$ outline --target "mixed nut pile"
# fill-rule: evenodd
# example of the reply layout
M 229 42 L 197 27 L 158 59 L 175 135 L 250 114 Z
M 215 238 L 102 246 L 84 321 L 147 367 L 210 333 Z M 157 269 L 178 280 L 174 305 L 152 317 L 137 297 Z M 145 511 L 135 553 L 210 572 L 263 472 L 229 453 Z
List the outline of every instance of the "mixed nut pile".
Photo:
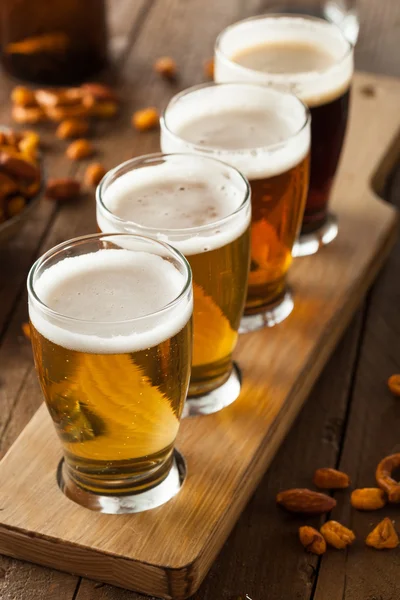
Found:
M 400 452 L 386 457 L 378 464 L 375 475 L 379 487 L 356 489 L 352 491 L 350 499 L 351 504 L 356 510 L 369 511 L 381 509 L 388 503 L 400 503 L 400 484 L 392 476 L 393 471 L 400 467 Z M 299 540 L 307 551 L 319 555 L 325 553 L 328 545 L 338 549 L 343 549 L 352 544 L 356 538 L 354 532 L 337 521 L 329 520 L 323 524 L 319 531 L 311 526 L 303 526 L 299 528 Z M 336 500 L 327 494 L 307 489 L 296 488 L 280 492 L 276 498 L 278 505 L 293 513 L 309 515 L 319 515 L 329 513 L 336 505 Z M 390 518 L 384 518 L 369 534 L 365 541 L 366 545 L 378 549 L 393 549 L 399 545 L 399 537 Z M 314 485 L 320 489 L 332 490 L 345 489 L 350 486 L 350 479 L 346 473 L 330 468 L 316 469 L 313 480 Z
M 91 157 L 95 152 L 94 146 L 86 137 L 89 132 L 91 120 L 113 118 L 119 111 L 119 101 L 117 95 L 110 86 L 99 83 L 86 83 L 79 87 L 65 88 L 38 89 L 34 90 L 21 86 L 14 87 L 11 95 L 13 120 L 20 124 L 36 125 L 47 121 L 58 123 L 55 135 L 59 140 L 71 140 L 65 152 L 67 159 L 77 161 Z M 55 200 L 67 200 L 78 196 L 81 191 L 81 184 L 78 180 L 71 178 L 49 179 L 46 189 L 46 197 Z M 101 163 L 91 163 L 85 173 L 84 180 L 86 185 L 96 187 L 104 175 L 106 170 Z
M 38 125 L 48 121 L 58 124 L 54 135 L 61 140 L 71 140 L 64 154 L 69 160 L 78 161 L 89 158 L 96 152 L 93 143 L 87 139 L 91 120 L 110 119 L 119 113 L 119 99 L 115 91 L 108 85 L 101 83 L 85 83 L 78 87 L 64 88 L 32 89 L 22 86 L 15 87 L 11 93 L 12 109 L 12 117 L 15 122 L 22 125 Z M 49 179 L 46 188 L 46 197 L 58 201 L 73 199 L 81 194 L 81 181 L 69 177 L 60 179 Z M 131 119 L 132 126 L 139 131 L 146 131 L 159 125 L 159 111 L 154 107 L 147 107 L 133 112 Z M 163 56 L 156 60 L 153 66 L 154 72 L 165 79 L 174 80 L 177 76 L 178 69 L 175 61 L 170 56 Z M 89 187 L 96 187 L 107 171 L 100 162 L 93 162 L 87 167 L 84 177 L 84 184 Z M 207 78 L 211 78 L 213 73 L 213 61 L 209 60 L 204 65 L 204 73 Z M 3 220 L 14 214 L 16 202 L 3 209 Z M 35 132 L 29 132 L 36 136 L 36 149 L 39 143 L 39 137 Z M 2 194 L 0 180 L 0 199 Z M 14 136 L 21 135 L 13 133 Z
M 351 493 L 350 500 L 352 507 L 361 511 L 374 511 L 384 508 L 387 503 L 400 504 L 400 484 L 393 476 L 395 470 L 400 468 L 400 452 L 383 458 L 376 468 L 375 477 L 378 487 L 354 489 Z M 320 555 L 325 553 L 328 545 L 338 549 L 343 549 L 355 542 L 356 536 L 354 532 L 337 521 L 329 520 L 321 526 L 320 531 L 308 525 L 299 527 L 299 539 L 304 548 L 313 554 Z M 295 488 L 278 493 L 276 500 L 278 505 L 293 513 L 305 515 L 319 515 L 326 514 L 336 507 L 336 500 L 327 494 L 303 488 Z M 400 543 L 399 538 L 393 523 L 389 518 L 384 518 L 368 535 L 365 540 L 366 545 L 380 550 L 396 548 Z M 348 475 L 341 471 L 330 468 L 320 468 L 315 471 L 313 481 L 316 488 L 327 490 L 349 489 L 351 483 Z M 387 384 L 390 391 L 395 397 L 400 397 L 400 374 L 395 374 L 389 377 Z
M 9 130 L 0 132 L 0 223 L 21 213 L 27 204 L 38 192 L 41 186 L 41 172 L 38 157 L 39 136 L 34 131 L 17 132 Z
M 15 122 L 22 124 L 36 124 L 46 121 L 62 122 L 67 119 L 76 118 L 86 119 L 91 117 L 104 119 L 114 117 L 118 111 L 118 100 L 114 91 L 107 85 L 95 83 L 85 83 L 79 87 L 69 88 L 39 89 L 33 90 L 20 86 L 15 87 L 10 97 L 13 103 L 12 112 L 12 117 Z

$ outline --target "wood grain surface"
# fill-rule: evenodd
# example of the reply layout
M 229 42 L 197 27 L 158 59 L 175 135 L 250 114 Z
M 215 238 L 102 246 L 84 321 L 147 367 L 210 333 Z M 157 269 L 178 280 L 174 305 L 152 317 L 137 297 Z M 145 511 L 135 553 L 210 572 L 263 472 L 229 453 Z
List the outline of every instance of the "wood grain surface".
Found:
M 398 344 L 399 316 L 394 307 L 399 298 L 398 257 L 400 253 L 397 249 L 363 314 L 358 317 L 331 360 L 297 423 L 195 598 L 222 600 L 247 592 L 253 600 L 292 598 L 324 598 L 335 589 L 338 573 L 331 554 L 320 561 L 303 554 L 294 535 L 299 522 L 276 513 L 273 498 L 278 489 L 307 483 L 315 467 L 339 462 L 347 443 L 355 454 L 354 472 L 363 462 L 367 471 L 370 459 L 363 453 L 379 440 L 384 454 L 392 450 L 399 423 L 394 417 L 389 423 L 378 418 L 380 404 L 371 402 L 372 390 L 354 385 L 363 364 L 377 399 L 386 394 L 385 371 L 400 371 Z M 228 23 L 253 13 L 263 12 L 266 2 L 246 2 L 212 3 L 207 0 L 144 1 L 116 0 L 110 3 L 114 30 L 123 42 L 112 45 L 120 52 L 120 83 L 125 89 L 126 112 L 116 123 L 111 136 L 108 128 L 99 132 L 98 147 L 107 151 L 106 165 L 111 167 L 122 159 L 156 148 L 157 133 L 139 137 L 126 125 L 130 110 L 159 101 L 161 106 L 176 89 L 202 80 L 202 61 L 212 55 L 212 43 L 216 33 Z M 20 333 L 21 322 L 26 319 L 25 279 L 28 268 L 34 257 L 56 242 L 92 229 L 92 196 L 82 204 L 58 209 L 44 202 L 35 218 L 6 250 L 0 249 L 0 317 L 1 411 L 0 416 L 1 452 L 6 450 L 37 408 L 40 396 L 32 367 L 30 349 Z M 138 600 L 141 596 L 9 559 L 0 560 L 0 597 L 5 600 L 59 600 Z M 400 67 L 395 44 L 398 38 L 400 5 L 394 0 L 359 0 L 362 30 L 356 53 L 359 68 L 400 76 Z M 344 582 L 337 597 L 353 600 L 397 600 L 394 553 L 387 555 L 383 573 L 376 553 L 370 551 L 368 567 L 363 553 L 358 554 L 358 567 L 344 558 L 340 567 L 341 582 L 352 581 L 350 589 Z M 180 65 L 181 77 L 176 87 L 154 79 L 150 71 L 152 60 L 161 54 L 173 54 Z M 51 147 L 48 160 L 52 175 L 64 175 L 71 171 L 50 135 L 45 134 Z M 368 439 L 353 435 L 365 409 L 365 402 L 369 402 L 369 421 L 376 422 L 376 432 Z M 9 123 L 9 110 L 6 101 L 10 84 L 1 79 L 1 122 Z M 400 181 L 393 180 L 390 199 L 399 204 Z M 373 322 L 376 326 L 367 337 L 368 325 Z M 353 415 L 354 428 L 350 429 L 348 415 Z M 369 353 L 363 352 L 369 338 Z

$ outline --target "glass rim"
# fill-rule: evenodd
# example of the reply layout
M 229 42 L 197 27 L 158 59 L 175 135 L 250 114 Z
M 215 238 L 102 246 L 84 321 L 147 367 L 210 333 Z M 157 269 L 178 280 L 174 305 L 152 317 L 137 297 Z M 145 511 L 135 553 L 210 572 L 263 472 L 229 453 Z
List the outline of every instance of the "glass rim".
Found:
M 61 319 L 67 322 L 82 323 L 101 326 L 126 324 L 138 322 L 142 322 L 148 319 L 164 314 L 179 304 L 183 299 L 192 286 L 192 272 L 188 261 L 182 253 L 168 243 L 146 236 L 129 233 L 95 233 L 77 237 L 63 242 L 50 249 L 37 259 L 30 268 L 27 279 L 28 298 L 34 303 L 36 308 L 47 315 Z M 73 317 L 59 312 L 46 305 L 36 293 L 34 282 L 34 278 L 38 271 L 49 259 L 70 248 L 82 245 L 88 242 L 105 238 L 125 238 L 123 237 L 148 242 L 157 246 L 161 246 L 171 254 L 183 265 L 185 272 L 185 281 L 183 286 L 178 295 L 160 309 L 141 316 L 128 319 L 105 321 L 98 321 Z
M 208 82 L 192 86 L 180 92 L 172 97 L 163 112 L 160 119 L 161 130 L 164 130 L 177 141 L 182 141 L 193 150 L 203 155 L 204 151 L 209 152 L 221 152 L 233 154 L 246 151 L 256 151 L 260 152 L 265 151 L 269 152 L 285 146 L 289 142 L 294 139 L 304 131 L 311 121 L 311 114 L 307 105 L 296 95 L 290 92 L 278 90 L 258 82 Z M 248 148 L 240 148 L 230 151 L 226 148 L 196 144 L 187 140 L 170 129 L 167 123 L 167 111 L 184 97 L 189 95 L 202 89 L 227 87 L 229 86 L 250 87 L 259 89 L 276 96 L 284 96 L 292 98 L 296 102 L 303 107 L 305 115 L 304 121 L 298 129 L 283 140 L 265 145 Z M 219 159 L 214 159 L 223 162 L 225 162 Z
M 157 152 L 136 157 L 128 160 L 107 172 L 96 189 L 96 204 L 118 225 L 130 225 L 139 231 L 139 235 L 148 233 L 149 235 L 164 234 L 187 235 L 200 233 L 222 226 L 237 215 L 241 213 L 246 207 L 250 205 L 251 189 L 248 179 L 236 168 L 216 158 L 209 156 L 205 156 L 193 153 L 169 153 Z M 196 227 L 178 228 L 165 228 L 145 226 L 134 221 L 121 218 L 114 214 L 105 204 L 103 198 L 106 191 L 104 188 L 112 177 L 116 175 L 125 168 L 143 165 L 149 162 L 156 162 L 169 157 L 179 157 L 185 159 L 189 158 L 197 160 L 210 160 L 219 164 L 235 174 L 244 185 L 244 196 L 242 201 L 236 209 L 224 217 L 220 219 Z
M 279 73 L 272 73 L 260 71 L 239 64 L 221 50 L 221 46 L 224 36 L 239 26 L 245 23 L 280 18 L 295 19 L 300 18 L 307 21 L 312 21 L 327 26 L 340 35 L 342 39 L 347 45 L 346 52 L 331 65 L 325 69 L 315 72 L 316 77 L 326 76 L 333 69 L 345 61 L 354 50 L 355 45 L 347 38 L 339 26 L 334 23 L 321 18 L 310 15 L 298 13 L 276 13 L 267 13 L 246 18 L 236 22 L 228 26 L 220 32 L 216 39 L 214 50 L 215 54 L 222 62 L 239 70 L 245 73 L 258 73 L 273 81 L 281 81 L 291 76 L 298 83 L 314 72 L 312 71 L 306 71 L 298 73 L 291 72 Z

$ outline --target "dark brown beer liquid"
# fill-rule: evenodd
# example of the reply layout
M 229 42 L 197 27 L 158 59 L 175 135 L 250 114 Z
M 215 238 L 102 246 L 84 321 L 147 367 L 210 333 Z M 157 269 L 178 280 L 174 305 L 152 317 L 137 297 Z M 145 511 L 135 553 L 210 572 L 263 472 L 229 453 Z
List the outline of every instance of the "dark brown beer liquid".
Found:
M 328 203 L 331 189 L 338 164 L 345 136 L 348 114 L 350 92 L 349 90 L 331 102 L 310 108 L 312 118 L 311 123 L 312 140 L 311 151 L 310 185 L 301 232 L 308 233 L 320 227 L 326 219 Z

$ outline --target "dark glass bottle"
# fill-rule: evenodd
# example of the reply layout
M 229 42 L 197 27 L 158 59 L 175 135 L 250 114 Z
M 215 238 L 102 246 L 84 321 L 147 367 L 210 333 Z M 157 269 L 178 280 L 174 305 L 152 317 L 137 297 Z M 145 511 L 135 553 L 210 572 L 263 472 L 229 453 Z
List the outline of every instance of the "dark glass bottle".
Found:
M 1 60 L 6 71 L 11 75 L 20 79 L 47 85 L 66 85 L 83 81 L 93 75 L 105 66 L 107 58 L 107 36 L 105 0 L 0 0 L 0 18 Z

